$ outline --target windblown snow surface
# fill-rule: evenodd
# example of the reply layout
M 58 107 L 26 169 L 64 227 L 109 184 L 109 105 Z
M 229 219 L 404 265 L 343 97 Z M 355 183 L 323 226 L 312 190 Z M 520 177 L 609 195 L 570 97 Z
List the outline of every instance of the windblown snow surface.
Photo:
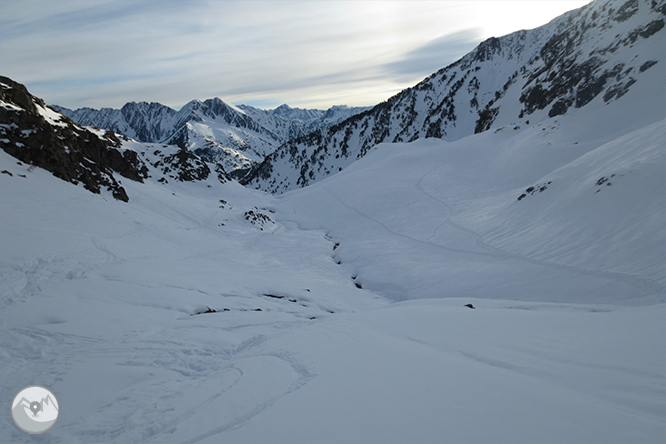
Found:
M 626 110 L 608 105 L 593 113 L 565 115 L 528 127 L 507 126 L 451 142 L 428 138 L 408 144 L 380 145 L 345 170 L 311 186 L 276 197 L 213 179 L 192 183 L 124 182 L 129 204 L 93 194 L 0 152 L 0 279 L 0 401 L 7 407 L 0 417 L 0 442 L 119 443 L 654 443 L 666 441 L 665 178 L 664 117 L 650 108 L 630 131 L 620 124 Z M 37 438 L 14 427 L 9 412 L 12 398 L 22 387 L 36 383 L 56 393 L 61 407 L 57 425 Z M 125 148 L 141 151 L 144 144 L 125 142 Z

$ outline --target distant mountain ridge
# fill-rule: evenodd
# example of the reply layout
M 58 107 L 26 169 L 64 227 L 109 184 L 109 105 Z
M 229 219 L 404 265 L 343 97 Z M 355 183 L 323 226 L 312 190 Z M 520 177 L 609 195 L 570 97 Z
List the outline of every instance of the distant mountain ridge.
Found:
M 364 107 L 334 106 L 326 110 L 292 108 L 286 104 L 284 104 L 272 110 L 265 110 L 256 108 L 246 105 L 239 105 L 238 108 L 249 115 L 254 119 L 280 136 L 285 142 L 305 135 L 317 130 L 329 127 L 343 121 L 352 116 L 372 108 L 370 107 Z
M 141 183 L 149 178 L 166 185 L 169 181 L 182 182 L 196 182 L 210 180 L 224 183 L 232 179 L 220 162 L 209 162 L 186 149 L 174 145 L 142 143 L 114 133 L 113 131 L 82 127 L 45 104 L 43 100 L 30 94 L 25 86 L 6 77 L 0 76 L 0 148 L 18 160 L 17 166 L 29 165 L 28 171 L 35 167 L 43 168 L 59 178 L 76 185 L 82 184 L 85 189 L 97 194 L 108 192 L 115 198 L 128 203 L 129 197 L 119 176 Z M 160 112 L 160 108 L 149 103 L 145 109 Z M 2 174 L 14 177 L 12 171 L 3 169 Z M 18 177 L 26 178 L 25 174 L 16 173 Z
M 368 108 L 337 106 L 325 111 L 292 108 L 285 104 L 273 110 L 266 111 L 245 105 L 235 106 L 226 103 L 217 97 L 203 101 L 195 100 L 189 102 L 178 111 L 156 102 L 129 102 L 120 109 L 104 108 L 100 109 L 84 108 L 73 110 L 58 106 L 52 107 L 81 125 L 107 129 L 142 142 L 174 144 L 192 151 L 211 162 L 221 162 L 229 172 L 239 168 L 247 168 L 262 160 L 284 142 L 322 128 L 326 128 Z
M 503 37 L 487 39 L 458 61 L 428 77 L 414 87 L 407 89 L 369 110 L 358 114 L 341 123 L 286 143 L 250 171 L 241 181 L 247 185 L 274 193 L 279 193 L 309 185 L 341 170 L 365 155 L 368 150 L 382 142 L 409 142 L 420 138 L 433 137 L 453 141 L 472 134 L 507 125 L 517 127 L 536 123 L 591 105 L 602 106 L 619 100 L 642 79 L 649 70 L 664 70 L 664 21 L 666 6 L 665 1 L 645 0 L 630 0 L 620 3 L 614 0 L 598 0 L 579 9 L 571 11 L 536 29 L 516 32 Z M 657 93 L 663 101 L 663 80 Z

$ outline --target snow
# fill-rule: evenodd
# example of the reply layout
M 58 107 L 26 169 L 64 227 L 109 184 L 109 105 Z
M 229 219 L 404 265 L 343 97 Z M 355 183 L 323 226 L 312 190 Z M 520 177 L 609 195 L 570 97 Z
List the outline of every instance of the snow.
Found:
M 35 106 L 39 114 L 50 124 L 54 126 L 67 127 L 67 123 L 61 120 L 63 115 L 53 110 L 47 106 L 42 107 L 39 103 L 35 103 Z
M 580 131 L 581 115 L 517 130 L 491 131 L 452 142 L 428 139 L 407 144 L 381 145 L 342 172 L 306 188 L 275 197 L 211 178 L 197 183 L 158 183 L 155 168 L 145 184 L 122 180 L 131 201 L 125 203 L 76 187 L 0 153 L 0 168 L 14 173 L 0 175 L 0 243 L 0 382 L 0 396 L 9 403 L 19 389 L 36 383 L 55 392 L 61 407 L 57 425 L 40 437 L 46 442 L 274 442 L 355 442 L 410 443 L 441 442 L 662 442 L 666 436 L 666 339 L 664 292 L 664 120 L 609 140 L 595 129 Z M 8 414 L 0 417 L 1 442 L 27 442 L 33 438 L 14 427 Z M 149 159 L 156 146 L 130 141 L 123 145 Z M 252 209 L 274 221 L 263 226 L 251 224 L 244 216 Z M 545 191 L 516 200 L 527 187 L 552 181 Z M 596 187 L 599 178 L 613 174 L 611 186 Z
M 503 107 L 494 127 L 478 135 L 465 134 L 463 118 L 452 140 L 428 139 L 374 146 L 360 159 L 330 160 L 330 171 L 310 186 L 274 196 L 211 177 L 199 182 L 177 182 L 175 171 L 162 183 L 165 156 L 176 153 L 179 147 L 125 140 L 121 149 L 136 151 L 150 171 L 145 183 L 121 179 L 130 202 L 116 201 L 107 190 L 97 195 L 0 151 L 0 350 L 0 398 L 7 408 L 0 418 L 0 442 L 22 443 L 36 440 L 13 425 L 8 408 L 19 389 L 33 384 L 52 389 L 60 404 L 57 424 L 37 439 L 46 443 L 260 443 L 509 443 L 666 443 L 666 125 L 663 97 L 664 63 L 657 63 L 621 99 L 606 103 L 598 97 L 584 107 L 550 119 L 544 109 L 516 122 L 517 108 Z M 215 116 L 202 114 L 202 122 L 189 124 L 197 148 L 228 139 L 241 146 L 243 135 Z M 612 59 L 639 66 L 646 60 L 663 60 L 659 45 L 646 45 L 634 62 L 624 47 Z M 554 21 L 549 28 L 526 33 L 530 40 L 548 39 L 559 25 Z M 518 52 L 500 68 L 509 74 L 527 54 Z M 51 125 L 64 125 L 55 111 L 37 107 Z M 275 164 L 282 190 L 297 188 Z M 134 108 L 162 111 L 165 123 L 174 116 L 158 106 L 143 103 Z M 425 94 L 419 94 L 418 114 L 425 111 Z M 509 88 L 504 101 L 516 101 L 516 92 Z M 349 138 L 351 145 L 359 141 L 360 130 Z M 187 105 L 200 111 L 201 101 Z
M 14 104 L 5 102 L 1 100 L 0 101 L 0 107 L 1 107 L 15 111 L 23 111 L 23 109 Z M 6 85 L 2 84 L 4 88 Z
M 100 138 L 104 138 L 105 137 L 108 130 L 106 130 L 91 126 L 85 126 L 84 128 L 88 131 L 96 135 Z

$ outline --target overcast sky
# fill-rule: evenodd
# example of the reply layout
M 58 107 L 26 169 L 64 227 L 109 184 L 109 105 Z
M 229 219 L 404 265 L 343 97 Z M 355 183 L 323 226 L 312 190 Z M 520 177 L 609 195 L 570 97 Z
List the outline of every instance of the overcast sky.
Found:
M 458 59 L 484 39 L 542 25 L 564 12 L 585 5 L 589 0 L 526 1 L 316 1 L 296 2 L 274 1 L 154 0 L 0 0 L 0 73 L 26 85 L 31 92 L 49 103 L 74 108 L 86 106 L 119 108 L 128 101 L 155 101 L 177 108 L 191 100 L 218 97 L 230 103 L 243 103 L 267 109 L 286 103 L 295 107 L 324 109 L 334 105 L 374 105 Z

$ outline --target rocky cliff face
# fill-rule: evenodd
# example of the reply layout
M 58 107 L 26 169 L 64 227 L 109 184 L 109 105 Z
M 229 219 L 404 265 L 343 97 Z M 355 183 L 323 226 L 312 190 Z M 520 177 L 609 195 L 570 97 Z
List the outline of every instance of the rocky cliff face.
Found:
M 94 133 L 81 127 L 47 106 L 42 100 L 31 95 L 24 86 L 6 77 L 0 77 L 0 148 L 22 162 L 43 168 L 51 172 L 57 177 L 75 184 L 82 183 L 85 188 L 95 193 L 100 193 L 102 189 L 108 190 L 117 200 L 128 201 L 127 193 L 114 176 L 114 172 L 126 178 L 140 182 L 147 177 L 147 169 L 136 152 L 122 149 L 120 140 L 110 131 L 106 132 Z
M 536 123 L 590 106 L 602 106 L 619 100 L 644 77 L 647 71 L 657 69 L 663 70 L 665 46 L 664 28 L 665 2 L 653 0 L 598 0 L 588 5 L 565 14 L 542 27 L 484 41 L 474 50 L 453 64 L 433 74 L 414 87 L 407 89 L 370 110 L 356 115 L 341 123 L 288 142 L 254 168 L 243 178 L 243 182 L 251 186 L 275 193 L 305 186 L 339 171 L 366 154 L 369 149 L 382 142 L 408 142 L 421 138 L 432 137 L 453 141 L 469 135 L 505 125 L 522 126 Z

